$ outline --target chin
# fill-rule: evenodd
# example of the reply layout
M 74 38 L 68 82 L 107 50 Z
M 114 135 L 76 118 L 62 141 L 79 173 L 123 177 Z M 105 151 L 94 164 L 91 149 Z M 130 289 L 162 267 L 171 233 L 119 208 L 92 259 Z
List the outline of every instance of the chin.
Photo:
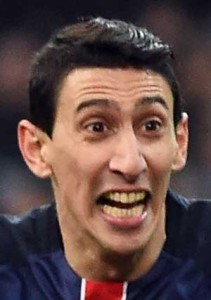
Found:
M 137 255 L 139 252 L 141 255 L 142 251 L 143 253 L 144 245 L 140 245 L 140 241 L 138 245 L 131 244 L 131 242 L 129 241 L 126 242 L 123 244 L 110 245 L 106 247 L 105 248 L 107 252 L 107 253 L 111 253 L 112 255 L 125 256 Z

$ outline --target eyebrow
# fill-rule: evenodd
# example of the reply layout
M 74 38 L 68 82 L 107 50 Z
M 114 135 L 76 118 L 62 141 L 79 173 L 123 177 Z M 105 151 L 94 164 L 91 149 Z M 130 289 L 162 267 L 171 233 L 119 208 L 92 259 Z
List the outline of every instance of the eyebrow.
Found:
M 76 111 L 77 113 L 87 108 L 94 106 L 109 108 L 110 107 L 114 108 L 114 109 L 119 111 L 120 109 L 119 104 L 112 100 L 104 99 L 91 99 L 82 102 L 77 106 Z M 140 98 L 135 105 L 135 109 L 136 109 L 142 106 L 156 104 L 156 103 L 160 104 L 167 110 L 169 110 L 169 108 L 166 102 L 162 97 L 158 96 L 146 96 L 141 98 Z
M 167 110 L 169 110 L 169 108 L 166 102 L 162 97 L 158 96 L 146 96 L 138 100 L 135 106 L 135 108 L 137 108 L 144 105 L 149 105 L 156 104 L 156 103 L 160 104 Z
M 77 107 L 76 110 L 77 113 L 84 109 L 85 109 L 92 106 L 96 106 L 108 108 L 111 107 L 116 108 L 114 109 L 119 110 L 118 104 L 116 103 L 114 102 L 116 101 L 105 99 L 91 99 L 80 103 Z

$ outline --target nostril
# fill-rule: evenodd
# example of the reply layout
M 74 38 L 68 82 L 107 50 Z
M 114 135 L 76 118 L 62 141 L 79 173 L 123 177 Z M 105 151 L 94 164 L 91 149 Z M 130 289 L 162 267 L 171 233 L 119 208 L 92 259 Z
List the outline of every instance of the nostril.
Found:
M 123 176 L 126 182 L 131 183 L 129 184 L 134 183 L 135 183 L 139 177 L 140 173 L 136 175 L 127 174 L 123 174 Z
M 109 167 L 110 171 L 115 174 L 118 175 L 122 176 L 129 182 L 135 182 L 140 175 L 147 170 L 147 164 L 145 160 L 141 155 L 139 158 L 140 159 L 136 159 L 128 157 L 120 158 L 122 157 L 114 157 L 110 160 Z

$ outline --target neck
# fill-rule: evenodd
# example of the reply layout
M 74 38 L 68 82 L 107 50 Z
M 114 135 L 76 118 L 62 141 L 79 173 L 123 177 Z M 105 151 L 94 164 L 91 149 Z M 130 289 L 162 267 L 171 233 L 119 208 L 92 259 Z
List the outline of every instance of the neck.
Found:
M 152 268 L 159 256 L 165 241 L 165 207 L 163 210 L 163 217 L 159 221 L 155 232 L 143 249 L 139 249 L 135 252 L 124 254 L 115 252 L 108 249 L 103 249 L 95 243 L 89 243 L 89 245 L 82 239 L 72 240 L 72 236 L 65 228 L 69 227 L 64 225 L 60 219 L 60 226 L 63 228 L 62 233 L 66 260 L 72 268 L 79 276 L 88 280 L 105 281 L 128 281 L 137 279 L 139 277 L 144 275 Z

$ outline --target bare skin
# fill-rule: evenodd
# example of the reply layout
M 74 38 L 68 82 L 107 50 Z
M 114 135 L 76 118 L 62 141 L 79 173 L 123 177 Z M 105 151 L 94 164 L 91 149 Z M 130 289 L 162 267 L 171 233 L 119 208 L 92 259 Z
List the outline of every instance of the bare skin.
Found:
M 90 68 L 84 68 L 71 71 L 64 81 L 59 94 L 57 112 L 52 139 L 28 121 L 24 120 L 19 124 L 19 144 L 24 157 L 28 165 L 35 174 L 41 177 L 51 177 L 54 190 L 59 221 L 64 244 L 65 254 L 68 263 L 81 277 L 94 280 L 132 280 L 146 273 L 153 265 L 159 256 L 165 240 L 165 198 L 169 183 L 171 172 L 181 169 L 185 165 L 187 148 L 187 118 L 185 114 L 175 129 L 173 122 L 173 98 L 171 90 L 166 80 L 161 76 L 149 70 Z

